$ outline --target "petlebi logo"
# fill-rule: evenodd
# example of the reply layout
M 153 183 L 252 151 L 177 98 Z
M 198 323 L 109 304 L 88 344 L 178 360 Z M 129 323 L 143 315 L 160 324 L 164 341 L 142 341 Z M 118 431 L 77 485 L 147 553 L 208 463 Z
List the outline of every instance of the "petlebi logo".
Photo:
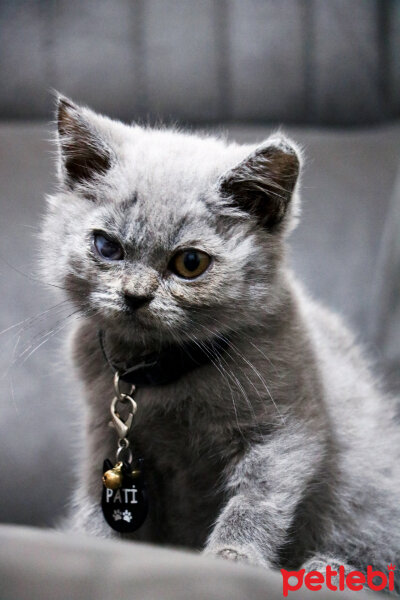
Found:
M 359 571 L 352 571 L 345 573 L 344 566 L 340 566 L 338 570 L 333 569 L 328 565 L 325 571 L 325 576 L 322 572 L 316 571 L 311 571 L 305 574 L 305 568 L 298 571 L 288 571 L 281 568 L 281 572 L 283 579 L 283 595 L 287 598 L 289 591 L 297 591 L 304 585 L 308 590 L 313 591 L 321 590 L 323 586 L 332 591 L 345 591 L 343 590 L 358 591 L 364 589 L 368 586 L 372 591 L 381 591 L 385 589 L 392 592 L 394 589 L 394 577 L 395 565 L 389 563 L 388 568 L 388 574 L 378 570 L 374 570 L 372 566 L 367 566 L 367 575 Z

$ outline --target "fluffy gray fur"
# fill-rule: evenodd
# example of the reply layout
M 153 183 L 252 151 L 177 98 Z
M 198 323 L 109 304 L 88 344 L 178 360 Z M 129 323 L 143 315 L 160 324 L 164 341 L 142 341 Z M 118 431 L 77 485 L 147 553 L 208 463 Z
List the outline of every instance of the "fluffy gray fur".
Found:
M 112 374 L 101 353 L 97 333 L 100 327 L 106 331 L 109 354 L 128 363 L 144 351 L 154 351 L 168 341 L 196 340 L 199 344 L 217 334 L 229 335 L 230 348 L 213 361 L 167 386 L 137 390 L 138 411 L 131 440 L 146 456 L 151 503 L 148 521 L 132 538 L 195 548 L 210 554 L 270 567 L 322 569 L 328 562 L 365 570 L 368 564 L 383 570 L 399 558 L 400 539 L 399 428 L 395 423 L 396 403 L 378 390 L 365 357 L 341 319 L 310 298 L 285 264 L 285 241 L 298 213 L 299 149 L 282 135 L 273 136 L 258 147 L 228 144 L 224 140 L 165 129 L 152 129 L 113 121 L 60 97 L 58 103 L 59 191 L 48 199 L 48 210 L 43 229 L 43 269 L 49 282 L 65 289 L 82 316 L 70 339 L 76 371 L 84 384 L 87 436 L 80 482 L 71 511 L 71 527 L 101 536 L 117 535 L 104 523 L 99 505 L 103 459 L 115 455 L 116 434 L 109 426 L 109 408 L 113 393 Z M 177 248 L 198 247 L 214 258 L 211 267 L 196 280 L 183 280 L 168 271 L 168 261 Z M 127 257 L 121 262 L 103 262 L 95 254 L 92 242 L 93 230 L 103 230 L 121 241 Z M 125 292 L 153 297 L 151 303 L 134 312 L 126 310 Z

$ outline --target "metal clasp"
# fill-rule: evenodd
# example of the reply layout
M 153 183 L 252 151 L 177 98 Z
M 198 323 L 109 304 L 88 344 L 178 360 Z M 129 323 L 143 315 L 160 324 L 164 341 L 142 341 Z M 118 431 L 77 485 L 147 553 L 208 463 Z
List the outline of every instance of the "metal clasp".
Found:
M 111 408 L 110 408 L 113 426 L 114 426 L 118 434 L 118 438 L 121 440 L 126 438 L 132 426 L 134 414 L 136 413 L 137 408 L 137 404 L 134 399 L 127 395 L 123 395 L 125 396 L 123 400 L 115 396 L 111 404 Z M 117 405 L 119 402 L 128 403 L 130 404 L 128 415 L 125 421 L 123 421 L 117 409 Z
M 129 394 L 121 393 L 119 386 L 119 373 L 117 371 L 114 378 L 114 387 L 116 395 L 112 401 L 110 409 L 112 420 L 112 424 L 116 430 L 120 441 L 126 438 L 132 426 L 134 416 L 137 410 L 137 404 L 131 396 L 135 391 L 135 386 L 132 384 Z M 118 403 L 130 405 L 128 409 L 128 415 L 124 422 L 117 409 Z M 129 445 L 128 439 L 126 445 Z

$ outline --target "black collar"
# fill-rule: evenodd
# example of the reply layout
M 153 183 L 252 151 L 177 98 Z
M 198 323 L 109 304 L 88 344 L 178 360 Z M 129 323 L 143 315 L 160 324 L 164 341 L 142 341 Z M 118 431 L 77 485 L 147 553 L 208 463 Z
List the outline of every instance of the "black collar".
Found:
M 159 352 L 140 356 L 134 364 L 126 365 L 119 365 L 110 361 L 105 348 L 105 333 L 100 329 L 99 334 L 100 344 L 105 360 L 114 372 L 119 371 L 119 379 L 139 387 L 159 386 L 174 382 L 184 375 L 201 366 L 219 361 L 219 355 L 227 349 L 229 342 L 225 337 L 216 337 L 211 340 L 201 343 L 189 342 L 180 345 L 174 344 L 166 346 Z

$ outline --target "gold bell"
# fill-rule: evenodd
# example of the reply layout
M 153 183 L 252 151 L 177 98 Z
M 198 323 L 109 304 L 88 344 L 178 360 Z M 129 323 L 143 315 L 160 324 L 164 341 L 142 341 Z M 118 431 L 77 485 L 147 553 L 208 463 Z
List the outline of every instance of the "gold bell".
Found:
M 106 488 L 114 490 L 120 488 L 122 484 L 123 476 L 121 471 L 122 467 L 122 462 L 118 462 L 113 468 L 107 471 L 103 474 L 102 481 Z

